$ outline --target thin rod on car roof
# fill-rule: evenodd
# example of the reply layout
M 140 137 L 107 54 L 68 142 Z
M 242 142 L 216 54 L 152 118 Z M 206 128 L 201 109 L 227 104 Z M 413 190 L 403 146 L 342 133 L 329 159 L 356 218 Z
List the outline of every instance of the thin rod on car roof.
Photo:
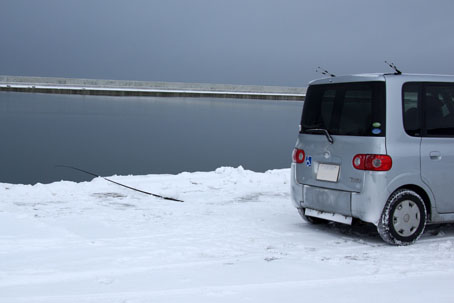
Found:
M 398 69 L 394 63 L 390 63 L 385 60 L 385 63 L 391 67 L 391 68 L 395 70 L 395 74 L 398 75 L 399 75 L 403 73 Z
M 328 72 L 327 70 L 323 69 L 319 66 L 318 66 L 316 70 L 316 72 L 320 72 L 323 75 L 329 75 L 331 77 L 335 77 L 335 75 Z

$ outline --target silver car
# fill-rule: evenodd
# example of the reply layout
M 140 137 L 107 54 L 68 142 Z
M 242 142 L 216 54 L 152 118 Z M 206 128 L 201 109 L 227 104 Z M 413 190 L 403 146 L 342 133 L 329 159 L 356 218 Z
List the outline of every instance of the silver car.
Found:
M 349 224 L 355 219 L 375 224 L 380 235 L 387 243 L 401 245 L 411 244 L 419 238 L 424 231 L 425 225 L 431 223 L 454 222 L 454 76 L 396 74 L 374 74 L 334 77 L 313 81 L 309 85 L 304 105 L 299 134 L 293 154 L 291 169 L 291 189 L 293 202 L 303 218 L 312 223 L 334 221 Z

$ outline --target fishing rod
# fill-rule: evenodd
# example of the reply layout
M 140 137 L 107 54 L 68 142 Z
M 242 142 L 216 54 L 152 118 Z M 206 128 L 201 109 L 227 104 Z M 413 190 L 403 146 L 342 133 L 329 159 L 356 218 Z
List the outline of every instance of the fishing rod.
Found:
M 79 171 L 95 177 L 99 177 L 104 179 L 105 180 L 123 187 L 139 192 L 156 197 L 161 199 L 173 201 L 178 202 L 184 202 L 183 200 L 175 199 L 176 198 L 167 197 L 156 194 L 138 189 L 133 187 L 128 186 L 112 180 L 105 177 L 103 177 L 92 172 L 87 171 L 73 166 L 61 165 L 56 165 L 56 167 L 68 168 L 71 169 Z

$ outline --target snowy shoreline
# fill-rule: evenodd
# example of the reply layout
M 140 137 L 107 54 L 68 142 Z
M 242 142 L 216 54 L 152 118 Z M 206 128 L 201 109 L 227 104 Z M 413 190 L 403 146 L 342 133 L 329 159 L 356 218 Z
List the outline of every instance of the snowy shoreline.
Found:
M 222 167 L 213 172 L 182 173 L 177 175 L 114 176 L 109 179 L 152 192 L 185 200 L 179 203 L 155 198 L 123 188 L 99 178 L 80 183 L 64 181 L 49 184 L 19 185 L 0 183 L 0 302 L 274 302 L 281 300 L 296 302 L 308 300 L 346 302 L 381 302 L 388 300 L 403 302 L 452 302 L 454 292 L 450 286 L 454 277 L 454 229 L 451 225 L 432 228 L 413 246 L 395 247 L 384 244 L 372 227 L 361 228 L 337 225 L 313 226 L 303 222 L 291 204 L 289 193 L 289 168 L 258 173 L 238 168 Z

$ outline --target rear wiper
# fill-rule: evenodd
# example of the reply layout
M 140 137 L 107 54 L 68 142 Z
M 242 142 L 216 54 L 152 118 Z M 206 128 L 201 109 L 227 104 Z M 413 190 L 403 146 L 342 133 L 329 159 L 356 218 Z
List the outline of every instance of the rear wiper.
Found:
M 328 141 L 332 144 L 334 143 L 334 139 L 333 138 L 330 134 L 327 129 L 321 128 L 311 128 L 307 129 L 304 129 L 304 132 L 309 133 L 323 133 L 326 137 Z

